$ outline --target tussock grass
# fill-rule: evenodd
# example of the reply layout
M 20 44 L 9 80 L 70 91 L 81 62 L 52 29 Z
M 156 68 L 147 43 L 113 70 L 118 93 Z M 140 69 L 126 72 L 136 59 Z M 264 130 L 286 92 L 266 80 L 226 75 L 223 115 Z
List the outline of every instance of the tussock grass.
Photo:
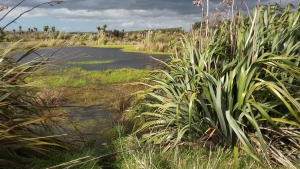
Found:
M 28 43 L 24 43 L 22 46 L 22 48 L 26 49 L 30 49 L 38 45 L 38 42 L 26 42 Z

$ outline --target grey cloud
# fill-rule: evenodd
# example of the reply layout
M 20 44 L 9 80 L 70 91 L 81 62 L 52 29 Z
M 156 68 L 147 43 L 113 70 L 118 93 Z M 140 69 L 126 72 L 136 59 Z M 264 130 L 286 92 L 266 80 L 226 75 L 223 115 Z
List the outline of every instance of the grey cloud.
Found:
M 69 0 L 65 3 L 60 5 L 56 5 L 51 8 L 67 8 L 71 10 L 81 9 L 92 10 L 99 11 L 97 10 L 114 9 L 124 9 L 129 10 L 140 9 L 147 10 L 151 9 L 164 10 L 170 10 L 175 12 L 178 14 L 195 14 L 200 13 L 200 9 L 192 5 L 192 0 Z M 44 2 L 47 2 L 47 0 L 27 0 L 20 5 L 26 7 L 31 7 Z M 0 5 L 7 6 L 12 6 L 16 4 L 21 1 L 1 0 Z M 219 4 L 220 0 L 210 0 L 210 5 L 213 11 Z M 256 0 L 246 0 L 246 2 L 251 9 L 256 3 Z M 296 3 L 297 0 L 283 0 L 283 3 L 291 2 Z M 270 3 L 270 0 L 261 0 L 261 3 L 266 4 Z M 45 4 L 44 8 L 48 8 L 50 6 Z M 272 0 L 272 2 L 276 2 L 276 0 Z
M 68 22 L 85 23 L 92 25 L 99 23 L 106 23 L 109 27 L 116 28 L 123 26 L 129 29 L 139 29 L 171 27 L 177 27 L 182 26 L 189 30 L 189 24 L 201 20 L 201 8 L 192 5 L 192 0 L 68 0 L 66 3 L 52 6 L 46 5 L 42 6 L 27 14 L 25 17 L 51 17 Z M 26 0 L 13 12 L 16 17 L 17 13 L 24 9 L 28 9 L 32 7 L 51 0 Z M 11 7 L 17 4 L 21 0 L 0 0 L 0 6 L 9 6 Z M 221 0 L 210 0 L 210 11 L 214 13 L 216 7 L 218 7 Z M 251 10 L 256 5 L 257 1 L 255 0 L 245 0 Z M 261 4 L 267 4 L 275 1 L 279 2 L 279 0 L 261 0 Z M 283 5 L 290 2 L 296 4 L 298 0 L 282 0 Z M 246 10 L 245 5 L 242 9 Z

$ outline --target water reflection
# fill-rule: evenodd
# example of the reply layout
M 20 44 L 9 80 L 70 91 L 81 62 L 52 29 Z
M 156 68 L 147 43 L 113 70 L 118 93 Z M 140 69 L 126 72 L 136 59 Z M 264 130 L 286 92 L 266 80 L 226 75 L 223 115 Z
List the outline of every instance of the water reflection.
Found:
M 82 68 L 86 70 L 105 70 L 109 69 L 130 68 L 140 69 L 149 68 L 155 68 L 159 62 L 153 60 L 150 56 L 160 59 L 164 60 L 170 58 L 166 55 L 157 55 L 137 53 L 126 52 L 122 52 L 120 48 L 106 48 L 84 47 L 66 47 L 61 49 L 56 48 L 50 49 L 44 49 L 37 51 L 29 56 L 22 60 L 23 63 L 30 61 L 36 57 L 40 57 L 47 58 L 51 56 L 50 61 L 54 62 L 55 65 L 71 67 L 78 67 Z M 68 64 L 69 61 L 76 62 L 82 62 L 103 61 L 107 61 L 111 61 L 110 63 L 100 64 Z M 23 54 L 22 53 L 18 53 L 13 57 L 18 58 Z

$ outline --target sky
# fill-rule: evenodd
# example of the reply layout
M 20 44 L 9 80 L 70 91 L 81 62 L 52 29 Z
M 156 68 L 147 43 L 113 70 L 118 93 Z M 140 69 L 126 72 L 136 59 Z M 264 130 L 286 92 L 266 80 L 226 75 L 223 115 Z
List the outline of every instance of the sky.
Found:
M 66 32 L 97 32 L 96 26 L 102 27 L 105 23 L 107 26 L 106 30 L 120 30 L 124 29 L 126 31 L 181 27 L 189 32 L 190 25 L 197 21 L 201 21 L 201 8 L 197 7 L 192 4 L 193 0 L 67 0 L 64 4 L 44 5 L 39 7 L 24 15 L 5 29 L 7 30 L 20 29 L 17 27 L 22 26 L 22 31 L 35 27 L 40 31 L 41 31 L 46 24 L 50 27 L 55 26 L 56 30 Z M 45 2 L 49 2 L 51 0 L 25 0 L 21 5 L 7 15 L 0 23 L 0 27 L 2 27 L 15 18 L 21 13 L 35 6 Z M 8 10 L 0 12 L 0 18 L 5 15 L 6 12 L 22 0 L 0 0 L 0 6 L 9 6 Z M 218 8 L 221 0 L 210 0 L 210 13 L 216 12 L 215 8 Z M 297 5 L 299 0 L 281 0 L 281 4 L 292 3 Z M 261 0 L 262 5 L 277 2 L 278 4 L 280 0 Z M 256 0 L 245 0 L 250 9 L 256 4 Z

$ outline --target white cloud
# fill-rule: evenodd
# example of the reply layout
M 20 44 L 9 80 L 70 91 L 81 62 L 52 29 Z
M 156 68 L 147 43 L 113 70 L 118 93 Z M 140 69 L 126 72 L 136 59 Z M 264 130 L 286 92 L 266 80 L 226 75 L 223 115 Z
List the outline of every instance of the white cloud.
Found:
M 134 22 L 133 21 L 131 22 L 122 23 L 122 27 L 129 27 L 134 25 Z
M 60 29 L 60 31 L 65 32 L 70 32 L 70 27 L 64 27 Z
M 179 16 L 176 12 L 169 10 L 161 10 L 155 9 L 151 10 L 135 10 L 115 9 L 111 9 L 95 11 L 85 10 L 72 10 L 65 8 L 39 8 L 29 13 L 27 13 L 22 17 L 27 18 L 40 18 L 49 17 L 54 19 L 65 23 L 69 22 L 81 24 L 92 25 L 91 31 L 95 31 L 94 24 L 101 26 L 104 24 L 108 24 L 108 29 L 121 29 L 125 27 L 129 30 L 146 29 L 150 29 L 172 27 L 184 27 L 188 28 L 189 20 L 187 15 L 183 15 Z M 30 9 L 25 7 L 21 7 L 21 8 L 10 13 L 9 17 L 13 18 L 19 15 L 21 12 Z M 191 18 L 196 19 L 201 19 L 196 15 Z

